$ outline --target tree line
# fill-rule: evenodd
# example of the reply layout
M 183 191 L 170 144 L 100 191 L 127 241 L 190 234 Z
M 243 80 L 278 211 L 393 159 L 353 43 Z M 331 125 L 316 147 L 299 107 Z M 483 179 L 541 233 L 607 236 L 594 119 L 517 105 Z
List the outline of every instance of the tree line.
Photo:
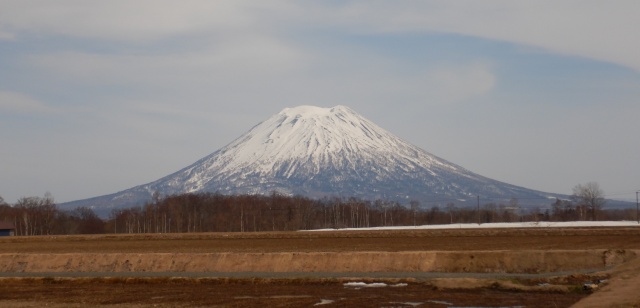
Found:
M 0 221 L 14 223 L 16 235 L 50 235 L 57 234 L 61 235 L 68 234 L 97 234 L 105 232 L 106 221 L 99 218 L 91 208 L 78 208 L 72 211 L 65 211 L 58 209 L 51 194 L 47 193 L 44 197 L 22 197 L 13 205 L 7 204 L 0 196 Z
M 545 210 L 536 207 L 524 210 L 518 204 L 517 198 L 505 203 L 486 203 L 479 207 L 458 207 L 453 202 L 443 206 L 423 207 L 418 201 L 413 201 L 407 206 L 385 200 L 368 201 L 355 199 L 329 198 L 317 200 L 299 196 L 285 196 L 275 193 L 268 195 L 225 195 L 209 193 L 175 195 L 162 198 L 155 194 L 153 200 L 143 206 L 124 209 L 114 209 L 106 219 L 99 218 L 91 208 L 79 208 L 72 211 L 63 211 L 57 208 L 51 196 L 21 198 L 14 206 L 0 200 L 0 221 L 12 222 L 16 228 L 16 235 L 87 234 L 112 233 L 177 233 L 200 232 L 245 232 L 288 231 L 333 228 L 359 228 L 393 226 L 412 226 L 438 224 L 543 221 L 610 220 L 635 220 L 635 209 L 602 209 L 603 201 L 593 196 L 581 197 L 575 194 L 570 201 L 557 199 Z

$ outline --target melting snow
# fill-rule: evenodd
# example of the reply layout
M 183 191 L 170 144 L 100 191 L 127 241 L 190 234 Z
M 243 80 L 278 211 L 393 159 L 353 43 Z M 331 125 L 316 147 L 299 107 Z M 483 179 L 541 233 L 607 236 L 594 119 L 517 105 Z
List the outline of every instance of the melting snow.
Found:
M 322 300 L 318 303 L 314 304 L 314 306 L 318 306 L 322 305 L 331 304 L 335 302 L 334 300 L 324 299 L 320 299 Z
M 399 283 L 391 285 L 389 285 L 385 283 L 375 283 L 355 282 L 347 282 L 349 283 L 344 283 L 344 286 L 358 289 L 363 288 L 372 288 L 389 287 L 387 286 L 394 287 L 404 287 L 408 285 L 405 283 Z
M 491 228 L 551 228 L 574 227 L 640 227 L 637 221 L 574 221 L 572 222 L 534 222 L 500 223 L 486 223 L 478 225 L 474 223 L 462 224 L 429 225 L 415 226 L 399 226 L 383 227 L 361 228 L 351 228 L 337 229 L 338 230 L 396 230 L 419 229 L 468 229 Z M 336 229 L 318 229 L 316 230 L 309 230 L 312 231 L 335 231 Z

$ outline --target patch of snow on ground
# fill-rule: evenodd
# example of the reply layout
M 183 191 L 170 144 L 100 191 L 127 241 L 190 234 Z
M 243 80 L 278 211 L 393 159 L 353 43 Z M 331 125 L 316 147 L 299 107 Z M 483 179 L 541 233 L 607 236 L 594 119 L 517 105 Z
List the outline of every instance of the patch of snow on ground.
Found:
M 426 302 L 437 304 L 445 305 L 450 306 L 454 305 L 454 304 L 449 302 L 436 300 L 429 300 Z
M 396 283 L 398 284 L 390 285 L 390 287 L 405 287 L 409 285 L 406 283 Z
M 405 306 L 410 306 L 415 307 L 419 306 L 423 304 L 422 302 L 391 302 L 391 304 L 399 304 Z
M 334 300 L 324 299 L 320 299 L 322 300 L 318 303 L 314 304 L 314 306 L 318 306 L 323 305 L 331 304 L 335 302 Z
M 363 288 L 369 288 L 390 287 L 404 287 L 408 285 L 409 284 L 403 283 L 396 283 L 398 284 L 389 285 L 385 283 L 370 283 L 368 284 L 364 282 L 348 282 L 343 284 L 345 288 L 346 287 L 349 287 L 358 289 Z
M 504 223 L 487 223 L 479 224 L 475 223 L 457 224 L 432 225 L 412 226 L 399 226 L 383 227 L 361 228 L 326 229 L 309 230 L 312 231 L 332 231 L 341 230 L 345 231 L 354 230 L 410 230 L 433 229 L 471 229 L 494 228 L 558 228 L 581 227 L 640 227 L 637 221 L 583 221 L 561 222 L 555 222 L 541 221 L 539 222 L 526 222 Z
M 385 287 L 389 286 L 385 283 L 370 283 L 368 284 L 364 282 L 347 282 L 349 283 L 344 283 L 344 286 L 347 287 L 358 288 L 356 289 L 368 287 L 374 288 Z

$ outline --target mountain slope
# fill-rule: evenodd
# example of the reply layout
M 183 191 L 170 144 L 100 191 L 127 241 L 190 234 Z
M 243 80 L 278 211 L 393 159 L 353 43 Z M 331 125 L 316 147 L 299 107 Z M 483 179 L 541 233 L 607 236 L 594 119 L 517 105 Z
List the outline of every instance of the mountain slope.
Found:
M 556 195 L 530 190 L 493 180 L 473 173 L 459 166 L 437 157 L 395 136 L 345 106 L 326 108 L 301 106 L 286 109 L 257 125 L 233 142 L 182 170 L 153 182 L 135 187 L 115 194 L 67 203 L 65 207 L 85 206 L 102 207 L 125 207 L 143 203 L 150 200 L 154 191 L 164 195 L 198 192 L 217 192 L 225 194 L 268 194 L 274 191 L 281 193 L 318 197 L 330 196 L 353 197 L 370 200 L 381 199 L 407 202 L 411 200 L 437 204 L 453 202 L 475 201 L 476 196 L 483 198 L 493 198 L 535 200 L 548 204 L 544 199 Z

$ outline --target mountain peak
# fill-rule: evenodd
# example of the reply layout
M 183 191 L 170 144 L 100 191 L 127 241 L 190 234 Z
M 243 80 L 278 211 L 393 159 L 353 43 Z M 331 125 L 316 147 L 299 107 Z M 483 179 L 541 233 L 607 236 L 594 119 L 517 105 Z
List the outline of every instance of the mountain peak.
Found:
M 345 106 L 339 105 L 329 108 L 320 107 L 307 105 L 303 105 L 295 107 L 286 108 L 281 111 L 278 115 L 283 115 L 289 117 L 304 117 L 308 118 L 313 117 L 324 117 L 340 113 L 356 113 L 349 108 Z
M 269 194 L 275 191 L 285 194 L 312 197 L 339 196 L 370 200 L 381 199 L 405 202 L 412 200 L 447 203 L 475 199 L 477 195 L 509 198 L 549 196 L 543 193 L 511 185 L 483 177 L 429 153 L 399 138 L 345 106 L 326 108 L 311 106 L 300 106 L 285 109 L 260 123 L 228 145 L 180 171 L 153 182 L 135 187 L 115 194 L 69 203 L 79 206 L 89 204 L 104 204 L 109 207 L 124 207 L 147 202 L 155 192 L 166 195 L 200 192 L 219 192 L 225 194 Z

